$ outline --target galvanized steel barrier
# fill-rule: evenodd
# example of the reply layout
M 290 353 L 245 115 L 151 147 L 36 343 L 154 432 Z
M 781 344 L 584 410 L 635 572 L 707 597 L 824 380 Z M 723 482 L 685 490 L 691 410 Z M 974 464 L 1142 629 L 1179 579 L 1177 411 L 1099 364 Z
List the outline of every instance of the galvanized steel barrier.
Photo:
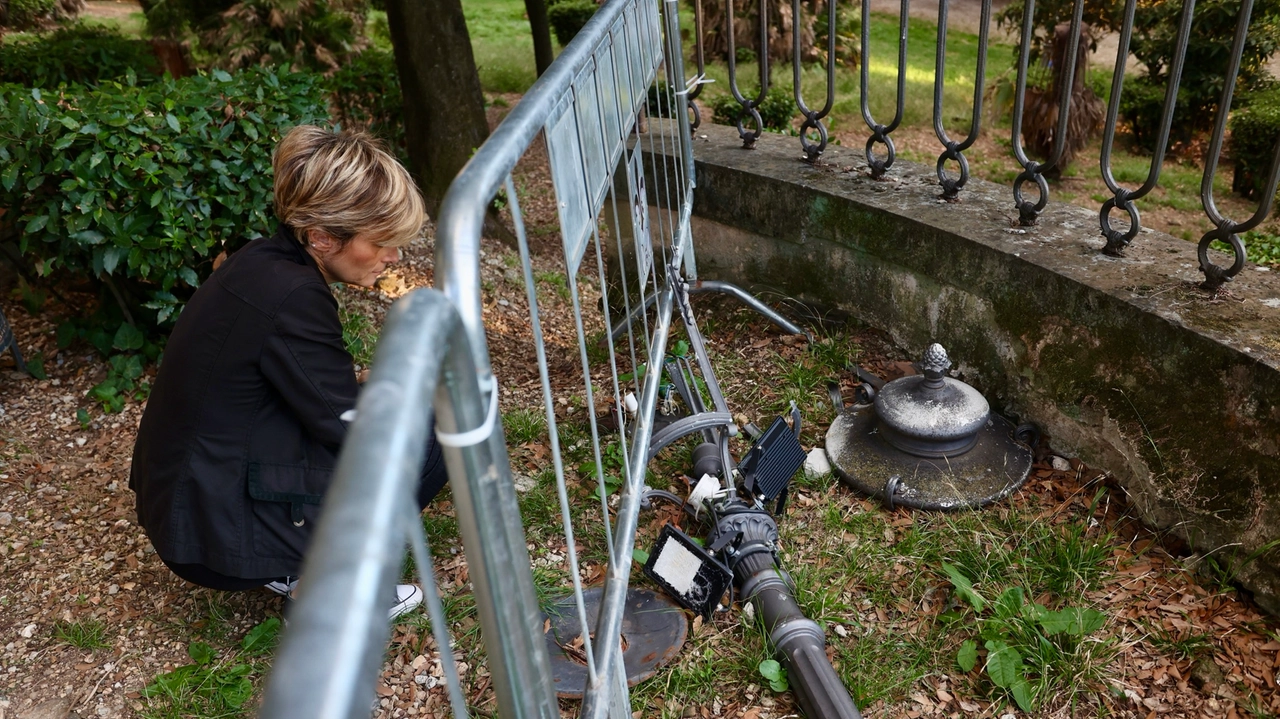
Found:
M 388 632 L 376 598 L 389 595 L 408 536 L 431 604 L 431 623 L 441 650 L 450 642 L 429 571 L 432 565 L 420 521 L 395 507 L 407 504 L 431 409 L 435 408 L 498 712 L 503 717 L 559 717 L 560 711 L 502 424 L 495 420 L 501 383 L 490 364 L 481 297 L 480 245 L 486 214 L 503 191 L 518 242 L 560 511 L 567 588 L 587 670 L 583 716 L 631 716 L 620 635 L 638 517 L 674 308 L 688 309 L 686 280 L 696 277 L 689 232 L 693 179 L 687 95 L 699 82 L 684 78 L 676 2 L 649 0 L 611 0 L 600 9 L 477 152 L 449 189 L 437 219 L 435 291 L 419 290 L 395 305 L 386 324 L 304 573 L 304 584 L 267 691 L 264 716 L 367 716 Z M 544 140 L 557 200 L 568 300 L 572 306 L 580 381 L 574 388 L 552 382 L 537 285 L 512 169 L 541 136 Z M 586 411 L 600 507 L 585 520 L 572 508 L 555 400 L 572 394 Z M 603 534 L 604 550 L 593 559 L 606 566 L 598 617 L 589 612 L 584 597 L 579 540 L 587 533 Z M 624 306 L 610 311 L 603 244 L 617 242 Z M 602 460 L 611 432 L 622 457 L 623 483 L 612 507 Z M 697 430 L 727 435 L 728 411 L 713 379 L 708 383 L 717 422 L 698 424 Z M 444 656 L 455 715 L 464 716 L 467 709 L 451 658 Z M 611 313 L 637 319 L 617 327 L 618 342 L 605 342 L 607 358 L 593 350 L 597 337 L 608 337 Z M 686 310 L 681 318 L 692 342 L 702 342 Z M 595 414 L 605 404 L 612 429 Z

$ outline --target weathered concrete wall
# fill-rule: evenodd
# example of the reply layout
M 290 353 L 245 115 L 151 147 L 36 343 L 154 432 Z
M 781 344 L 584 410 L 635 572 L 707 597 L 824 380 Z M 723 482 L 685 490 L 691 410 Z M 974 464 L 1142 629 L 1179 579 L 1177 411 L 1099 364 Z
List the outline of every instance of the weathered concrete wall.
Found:
M 899 161 L 884 182 L 870 179 L 858 149 L 831 148 L 817 167 L 802 163 L 796 139 L 765 135 L 751 151 L 743 150 L 731 128 L 703 127 L 696 145 L 695 237 L 700 275 L 779 291 L 812 303 L 847 310 L 917 352 L 934 340 L 945 344 L 963 377 L 987 394 L 996 409 L 1044 427 L 1055 448 L 1113 472 L 1149 525 L 1172 530 L 1200 550 L 1243 559 L 1280 537 L 1280 276 L 1252 266 L 1228 287 L 1231 295 L 1215 300 L 1195 286 L 1200 280 L 1193 244 L 1151 231 L 1140 233 L 1124 260 L 1105 257 L 1094 212 L 1053 201 L 1036 228 L 1017 229 L 1010 188 L 974 179 L 956 203 L 941 202 L 933 170 Z M 1280 613 L 1280 549 L 1273 548 L 1240 568 L 1240 578 L 1265 608 Z

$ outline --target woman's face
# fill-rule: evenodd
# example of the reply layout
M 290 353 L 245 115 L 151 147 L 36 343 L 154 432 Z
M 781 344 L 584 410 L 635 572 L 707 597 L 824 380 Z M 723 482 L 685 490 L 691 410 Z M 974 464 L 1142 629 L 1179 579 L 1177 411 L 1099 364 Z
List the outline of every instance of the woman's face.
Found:
M 383 246 L 377 243 L 378 238 L 366 233 L 358 234 L 346 243 L 342 244 L 324 232 L 312 231 L 307 249 L 315 259 L 326 281 L 331 284 L 338 282 L 366 287 L 372 287 L 388 265 L 400 261 L 399 248 Z

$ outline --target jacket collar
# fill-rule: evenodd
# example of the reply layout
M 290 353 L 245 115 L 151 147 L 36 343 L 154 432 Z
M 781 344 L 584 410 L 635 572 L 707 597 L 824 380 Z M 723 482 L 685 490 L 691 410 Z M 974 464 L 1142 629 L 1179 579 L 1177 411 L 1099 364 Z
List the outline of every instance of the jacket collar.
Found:
M 314 258 L 298 240 L 296 232 L 284 223 L 280 223 L 276 232 L 268 241 L 284 250 L 301 265 L 311 267 L 316 273 L 323 281 L 324 277 Z

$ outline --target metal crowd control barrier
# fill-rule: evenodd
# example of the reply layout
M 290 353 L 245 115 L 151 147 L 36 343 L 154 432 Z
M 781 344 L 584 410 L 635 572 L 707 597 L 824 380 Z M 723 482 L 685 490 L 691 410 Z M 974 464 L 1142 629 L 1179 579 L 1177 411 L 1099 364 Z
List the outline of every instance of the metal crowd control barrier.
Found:
M 499 715 L 506 717 L 560 717 L 540 610 L 502 426 L 496 421 L 500 383 L 489 361 L 481 303 L 480 242 L 486 214 L 504 189 L 519 246 L 560 509 L 571 611 L 581 632 L 587 677 L 581 715 L 622 719 L 631 715 L 621 647 L 621 627 L 641 499 L 673 314 L 677 307 L 721 422 L 731 422 L 687 308 L 688 280 L 697 278 L 689 231 L 693 187 L 692 152 L 686 99 L 691 82 L 684 77 L 675 0 L 636 0 L 606 2 L 479 150 L 451 186 L 437 219 L 436 291 L 419 290 L 395 305 L 387 321 L 303 574 L 304 582 L 267 689 L 263 714 L 270 717 L 366 717 L 388 632 L 378 599 L 390 595 L 407 533 L 415 549 L 439 649 L 449 651 L 448 620 L 442 616 L 421 523 L 397 507 L 412 505 L 409 492 L 434 405 Z M 559 386 L 549 372 L 535 277 L 512 170 L 539 137 L 544 137 L 557 199 L 564 256 L 563 270 L 573 311 L 581 379 L 574 387 Z M 593 520 L 571 504 L 555 401 L 568 395 L 585 407 L 599 499 Z M 606 567 L 598 618 L 587 613 L 578 541 L 592 533 L 603 541 L 590 559 Z M 604 246 L 616 241 L 623 306 L 610 313 Z M 622 454 L 623 486 L 612 508 L 602 460 L 607 448 Z M 607 338 L 611 313 L 630 318 L 603 359 L 592 349 L 596 335 Z M 465 701 L 455 673 L 448 676 L 455 717 L 466 715 Z M 616 430 L 606 430 L 595 411 L 606 404 Z M 701 423 L 696 430 L 726 437 L 729 430 Z

